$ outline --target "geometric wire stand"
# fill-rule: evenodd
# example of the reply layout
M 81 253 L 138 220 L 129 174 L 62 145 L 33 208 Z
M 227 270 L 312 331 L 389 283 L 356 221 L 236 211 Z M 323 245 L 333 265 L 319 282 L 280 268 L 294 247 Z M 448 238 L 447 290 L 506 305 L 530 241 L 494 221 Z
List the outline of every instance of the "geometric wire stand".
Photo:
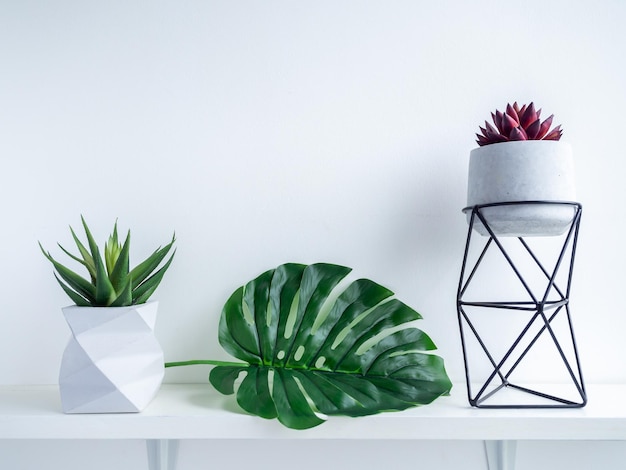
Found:
M 579 408 L 585 406 L 587 399 L 570 313 L 569 300 L 574 260 L 582 210 L 582 206 L 577 202 L 520 201 L 481 205 L 465 208 L 462 212 L 471 213 L 463 262 L 457 294 L 457 310 L 464 360 L 469 405 L 480 408 Z M 498 237 L 489 225 L 485 208 L 508 205 L 535 205 L 571 207 L 573 216 L 563 235 L 556 237 Z M 489 235 L 483 236 L 474 233 L 474 224 L 481 224 Z M 542 385 L 531 379 L 542 375 L 549 380 Z M 530 246 L 538 240 L 549 245 Z M 483 274 L 489 275 L 485 283 L 480 280 Z M 552 385 L 554 379 L 562 383 L 556 387 Z

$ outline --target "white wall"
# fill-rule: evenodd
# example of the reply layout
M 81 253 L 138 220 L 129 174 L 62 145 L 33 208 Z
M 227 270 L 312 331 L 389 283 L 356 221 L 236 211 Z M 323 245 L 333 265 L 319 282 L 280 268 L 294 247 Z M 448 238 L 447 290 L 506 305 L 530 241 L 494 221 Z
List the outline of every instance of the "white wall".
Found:
M 353 266 L 356 275 L 368 277 L 393 289 L 399 298 L 423 313 L 422 327 L 433 337 L 454 381 L 464 378 L 456 319 L 455 294 L 467 226 L 460 210 L 465 204 L 467 160 L 479 124 L 509 101 L 534 101 L 562 123 L 576 156 L 579 195 L 584 211 L 572 296 L 572 313 L 587 382 L 626 382 L 624 330 L 626 321 L 619 303 L 624 278 L 623 147 L 620 143 L 626 98 L 626 67 L 623 60 L 625 2 L 605 0 L 596 2 L 394 1 L 143 1 L 125 2 L 0 0 L 0 198 L 4 223 L 0 236 L 0 383 L 54 383 L 68 332 L 59 309 L 68 303 L 36 245 L 38 240 L 54 251 L 56 241 L 71 246 L 68 224 L 77 227 L 82 213 L 102 242 L 118 217 L 120 229 L 132 228 L 136 260 L 167 240 L 176 230 L 178 251 L 173 267 L 156 295 L 161 304 L 157 334 L 168 360 L 227 357 L 217 343 L 216 327 L 222 305 L 232 291 L 261 272 L 285 262 L 331 262 Z M 207 369 L 168 370 L 167 381 L 204 381 Z

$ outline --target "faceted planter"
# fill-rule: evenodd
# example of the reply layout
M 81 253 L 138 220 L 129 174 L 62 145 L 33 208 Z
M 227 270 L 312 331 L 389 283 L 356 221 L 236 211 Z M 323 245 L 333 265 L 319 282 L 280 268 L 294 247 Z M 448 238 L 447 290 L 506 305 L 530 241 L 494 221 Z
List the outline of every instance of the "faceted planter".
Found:
M 157 393 L 164 375 L 164 361 L 163 352 L 154 335 L 158 302 L 149 302 L 144 304 L 126 307 L 84 307 L 72 306 L 63 308 L 63 313 L 72 332 L 72 336 L 64 352 L 60 371 L 59 382 L 63 411 L 67 413 L 99 413 L 138 412 L 145 408 Z
M 566 142 L 538 140 L 536 141 L 517 141 L 492 144 L 471 150 L 469 163 L 467 209 L 479 205 L 506 202 L 533 201 L 575 201 L 574 168 L 571 148 Z M 569 226 L 574 216 L 574 211 L 571 206 L 526 204 L 526 205 L 487 207 L 480 210 L 495 234 L 501 236 L 553 236 L 562 234 Z M 474 228 L 482 235 L 489 235 L 483 224 L 476 221 Z M 472 212 L 467 210 L 468 223 Z

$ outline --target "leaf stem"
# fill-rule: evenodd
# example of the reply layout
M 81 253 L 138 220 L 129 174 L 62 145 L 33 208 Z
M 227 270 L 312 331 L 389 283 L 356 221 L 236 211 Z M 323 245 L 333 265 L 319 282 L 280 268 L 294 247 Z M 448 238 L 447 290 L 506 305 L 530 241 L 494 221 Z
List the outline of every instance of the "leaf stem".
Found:
M 164 363 L 166 368 L 170 367 L 174 367 L 194 365 L 206 365 L 223 366 L 246 367 L 250 365 L 246 363 L 234 362 L 219 361 L 213 360 L 190 360 L 188 361 L 168 362 Z

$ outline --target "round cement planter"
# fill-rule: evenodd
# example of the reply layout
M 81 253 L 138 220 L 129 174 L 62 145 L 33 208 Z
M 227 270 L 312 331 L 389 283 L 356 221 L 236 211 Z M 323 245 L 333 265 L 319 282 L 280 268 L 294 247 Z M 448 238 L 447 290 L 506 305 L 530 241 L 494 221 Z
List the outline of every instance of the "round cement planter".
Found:
M 479 205 L 506 202 L 532 201 L 571 202 L 575 201 L 574 169 L 571 148 L 566 142 L 539 140 L 537 141 L 518 141 L 498 143 L 484 146 L 472 150 L 470 154 L 467 206 L 471 207 Z M 507 206 L 487 207 L 481 210 L 493 232 L 499 236 L 554 236 L 562 234 L 568 227 L 574 216 L 574 210 L 571 206 L 559 205 L 516 204 Z M 473 227 L 482 235 L 489 235 L 483 224 L 476 220 Z M 471 216 L 471 211 L 467 211 L 468 223 Z
M 164 361 L 163 352 L 153 333 L 158 305 L 157 301 L 126 307 L 64 307 L 63 312 L 72 332 L 72 336 L 63 354 L 59 382 L 63 411 L 67 413 L 94 413 L 139 412 L 151 401 L 160 387 L 164 374 Z

